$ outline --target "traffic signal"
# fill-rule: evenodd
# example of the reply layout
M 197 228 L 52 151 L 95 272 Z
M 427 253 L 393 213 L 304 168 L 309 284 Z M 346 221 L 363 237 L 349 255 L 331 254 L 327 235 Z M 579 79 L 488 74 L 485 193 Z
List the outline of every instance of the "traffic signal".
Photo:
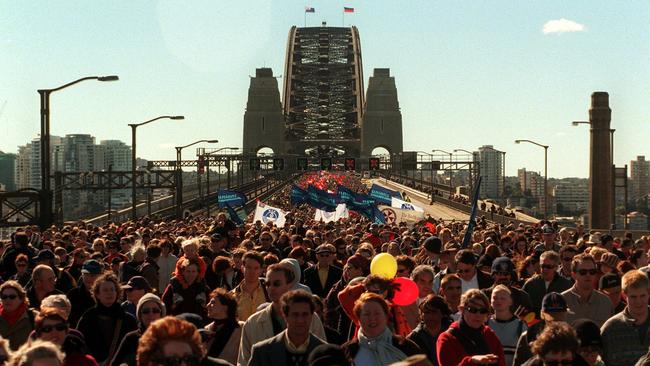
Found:
M 355 158 L 346 158 L 344 168 L 345 166 L 345 170 L 349 170 L 354 171 L 356 168 L 356 162 Z
M 308 169 L 308 159 L 306 158 L 298 158 L 297 161 L 297 170 L 302 171 L 307 171 Z
M 330 158 L 321 158 L 321 170 L 331 170 L 332 166 L 332 159 Z
M 370 158 L 369 161 L 369 170 L 379 170 L 380 168 L 380 159 L 378 158 Z
M 274 158 L 273 161 L 273 170 L 284 170 L 284 159 L 282 158 Z
M 258 158 L 251 158 L 250 161 L 250 170 L 257 171 L 261 170 L 261 166 L 260 159 Z

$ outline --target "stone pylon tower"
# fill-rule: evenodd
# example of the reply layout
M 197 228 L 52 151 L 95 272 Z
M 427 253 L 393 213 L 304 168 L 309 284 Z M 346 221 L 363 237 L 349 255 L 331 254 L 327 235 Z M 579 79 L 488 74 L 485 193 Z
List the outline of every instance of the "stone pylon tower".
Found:
M 590 155 L 589 178 L 589 217 L 591 229 L 611 229 L 614 207 L 613 162 L 613 131 L 610 127 L 611 119 L 611 110 L 609 106 L 609 96 L 607 92 L 595 92 L 591 95 L 590 122 Z

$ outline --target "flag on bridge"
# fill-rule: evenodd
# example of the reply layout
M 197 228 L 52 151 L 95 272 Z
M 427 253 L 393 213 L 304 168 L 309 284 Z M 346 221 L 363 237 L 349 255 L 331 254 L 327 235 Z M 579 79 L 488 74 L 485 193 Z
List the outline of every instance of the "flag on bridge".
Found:
M 421 221 L 425 219 L 424 213 L 419 211 L 403 209 L 381 205 L 379 207 L 385 218 L 386 223 L 390 225 L 394 224 L 398 224 L 403 222 L 412 227 L 412 226 Z
M 292 205 L 299 205 L 304 203 L 308 203 L 309 199 L 307 191 L 299 187 L 300 186 L 293 185 L 291 189 L 290 201 Z
M 315 221 L 322 221 L 326 223 L 334 221 L 338 221 L 340 219 L 345 218 L 349 218 L 349 211 L 345 203 L 339 204 L 334 212 L 328 212 L 321 210 L 316 209 L 315 216 Z
M 376 184 L 373 184 L 369 193 L 370 197 L 371 197 L 378 203 L 386 204 L 387 205 L 391 205 L 392 202 L 391 197 L 396 197 L 402 199 L 401 195 L 398 191 L 394 191 Z
M 245 194 L 235 191 L 228 190 L 224 189 L 220 189 L 218 192 L 218 198 L 219 207 L 223 208 L 227 206 L 236 207 L 245 205 L 247 200 Z
M 329 212 L 335 211 L 338 203 L 338 197 L 335 195 L 323 190 L 317 188 L 311 185 L 307 189 L 308 199 L 308 203 L 316 208 Z
M 315 8 L 313 7 L 305 7 L 305 13 L 315 13 Z
M 350 203 L 354 202 L 356 197 L 356 192 L 352 191 L 350 188 L 340 185 L 338 185 L 337 190 L 337 194 L 338 198 L 341 202 Z
M 344 7 L 344 13 L 354 13 L 354 8 L 350 7 Z
M 391 207 L 403 209 L 408 210 L 412 210 L 420 212 L 424 212 L 424 208 L 415 205 L 410 202 L 406 201 L 400 199 L 395 197 L 391 197 Z
M 472 234 L 473 234 L 473 230 L 476 224 L 475 220 L 476 216 L 478 201 L 479 192 L 481 181 L 481 176 L 478 176 L 477 183 L 475 188 L 469 221 L 462 244 L 462 248 L 468 248 L 471 242 Z
M 246 219 L 246 213 L 243 207 L 242 207 L 238 210 L 233 209 L 230 205 L 226 204 L 225 208 L 231 221 L 233 221 L 236 225 L 241 226 L 245 225 L 244 224 L 244 220 Z
M 258 201 L 253 220 L 253 222 L 261 221 L 264 224 L 271 222 L 280 227 L 284 227 L 286 220 L 286 213 L 278 208 L 267 205 L 260 201 Z

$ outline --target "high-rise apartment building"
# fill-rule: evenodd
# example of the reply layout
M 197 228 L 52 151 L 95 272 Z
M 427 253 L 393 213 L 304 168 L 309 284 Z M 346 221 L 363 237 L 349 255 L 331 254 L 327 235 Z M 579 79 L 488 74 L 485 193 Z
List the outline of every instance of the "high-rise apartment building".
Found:
M 15 190 L 15 168 L 16 156 L 15 154 L 7 153 L 0 151 L 0 185 L 4 188 L 0 188 L 0 190 L 12 191 Z
M 650 161 L 646 161 L 644 156 L 637 156 L 637 159 L 630 162 L 630 183 L 632 199 L 637 199 L 642 197 L 649 193 L 650 193 Z
M 553 189 L 553 196 L 557 205 L 562 207 L 558 207 L 558 211 L 569 212 L 586 211 L 589 203 L 589 196 L 588 185 L 568 184 L 563 183 L 561 184 L 557 184 Z
M 480 175 L 482 179 L 480 191 L 480 196 L 483 198 L 499 198 L 503 196 L 503 152 L 494 149 L 492 145 L 485 145 L 478 148 L 478 154 L 474 154 L 474 160 L 479 162 Z
M 538 173 L 533 171 L 527 171 L 525 167 L 518 170 L 518 178 L 521 189 L 524 194 L 528 190 L 532 196 L 536 198 L 543 197 L 544 193 L 544 177 Z

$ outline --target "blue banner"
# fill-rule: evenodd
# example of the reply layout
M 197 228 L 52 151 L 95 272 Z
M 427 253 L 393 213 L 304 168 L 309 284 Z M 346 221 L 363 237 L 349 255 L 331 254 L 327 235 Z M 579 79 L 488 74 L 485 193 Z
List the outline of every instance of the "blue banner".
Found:
M 463 249 L 469 247 L 473 233 L 474 228 L 476 223 L 475 222 L 476 215 L 478 202 L 479 191 L 481 182 L 481 176 L 478 176 L 477 183 L 474 192 L 473 200 L 471 210 L 468 226 L 463 240 L 462 247 Z
M 308 199 L 308 203 L 313 206 L 317 208 L 327 212 L 331 212 L 335 211 L 338 204 L 338 200 L 336 196 L 327 192 L 328 191 L 321 190 L 311 185 L 307 188 Z
M 218 199 L 219 207 L 223 208 L 227 206 L 235 207 L 244 206 L 247 200 L 245 195 L 239 192 L 230 190 L 220 189 L 218 192 Z
M 309 199 L 307 191 L 295 185 L 293 185 L 291 189 L 291 191 L 290 200 L 292 205 L 299 205 L 305 203 L 309 203 Z
M 349 209 L 357 212 L 369 219 L 374 221 L 374 208 L 376 207 L 375 200 L 368 195 L 359 193 L 355 195 L 355 200 L 349 203 L 348 206 Z
M 385 217 L 381 210 L 379 210 L 379 208 L 375 206 L 373 206 L 373 217 L 372 219 L 374 223 L 381 224 L 385 224 L 386 222 Z
M 236 224 L 240 226 L 244 225 L 244 221 L 246 217 L 246 214 L 242 206 L 240 212 L 238 212 L 229 205 L 227 204 L 226 203 L 225 207 L 231 220 Z
M 356 192 L 352 191 L 351 189 L 341 185 L 340 184 L 337 188 L 337 195 L 339 199 L 342 203 L 350 204 L 354 202 L 357 195 Z
M 402 197 L 398 191 L 394 191 L 380 186 L 376 184 L 373 184 L 370 191 L 369 195 L 376 201 L 380 203 L 385 204 L 391 206 L 391 197 L 395 197 L 401 199 Z

